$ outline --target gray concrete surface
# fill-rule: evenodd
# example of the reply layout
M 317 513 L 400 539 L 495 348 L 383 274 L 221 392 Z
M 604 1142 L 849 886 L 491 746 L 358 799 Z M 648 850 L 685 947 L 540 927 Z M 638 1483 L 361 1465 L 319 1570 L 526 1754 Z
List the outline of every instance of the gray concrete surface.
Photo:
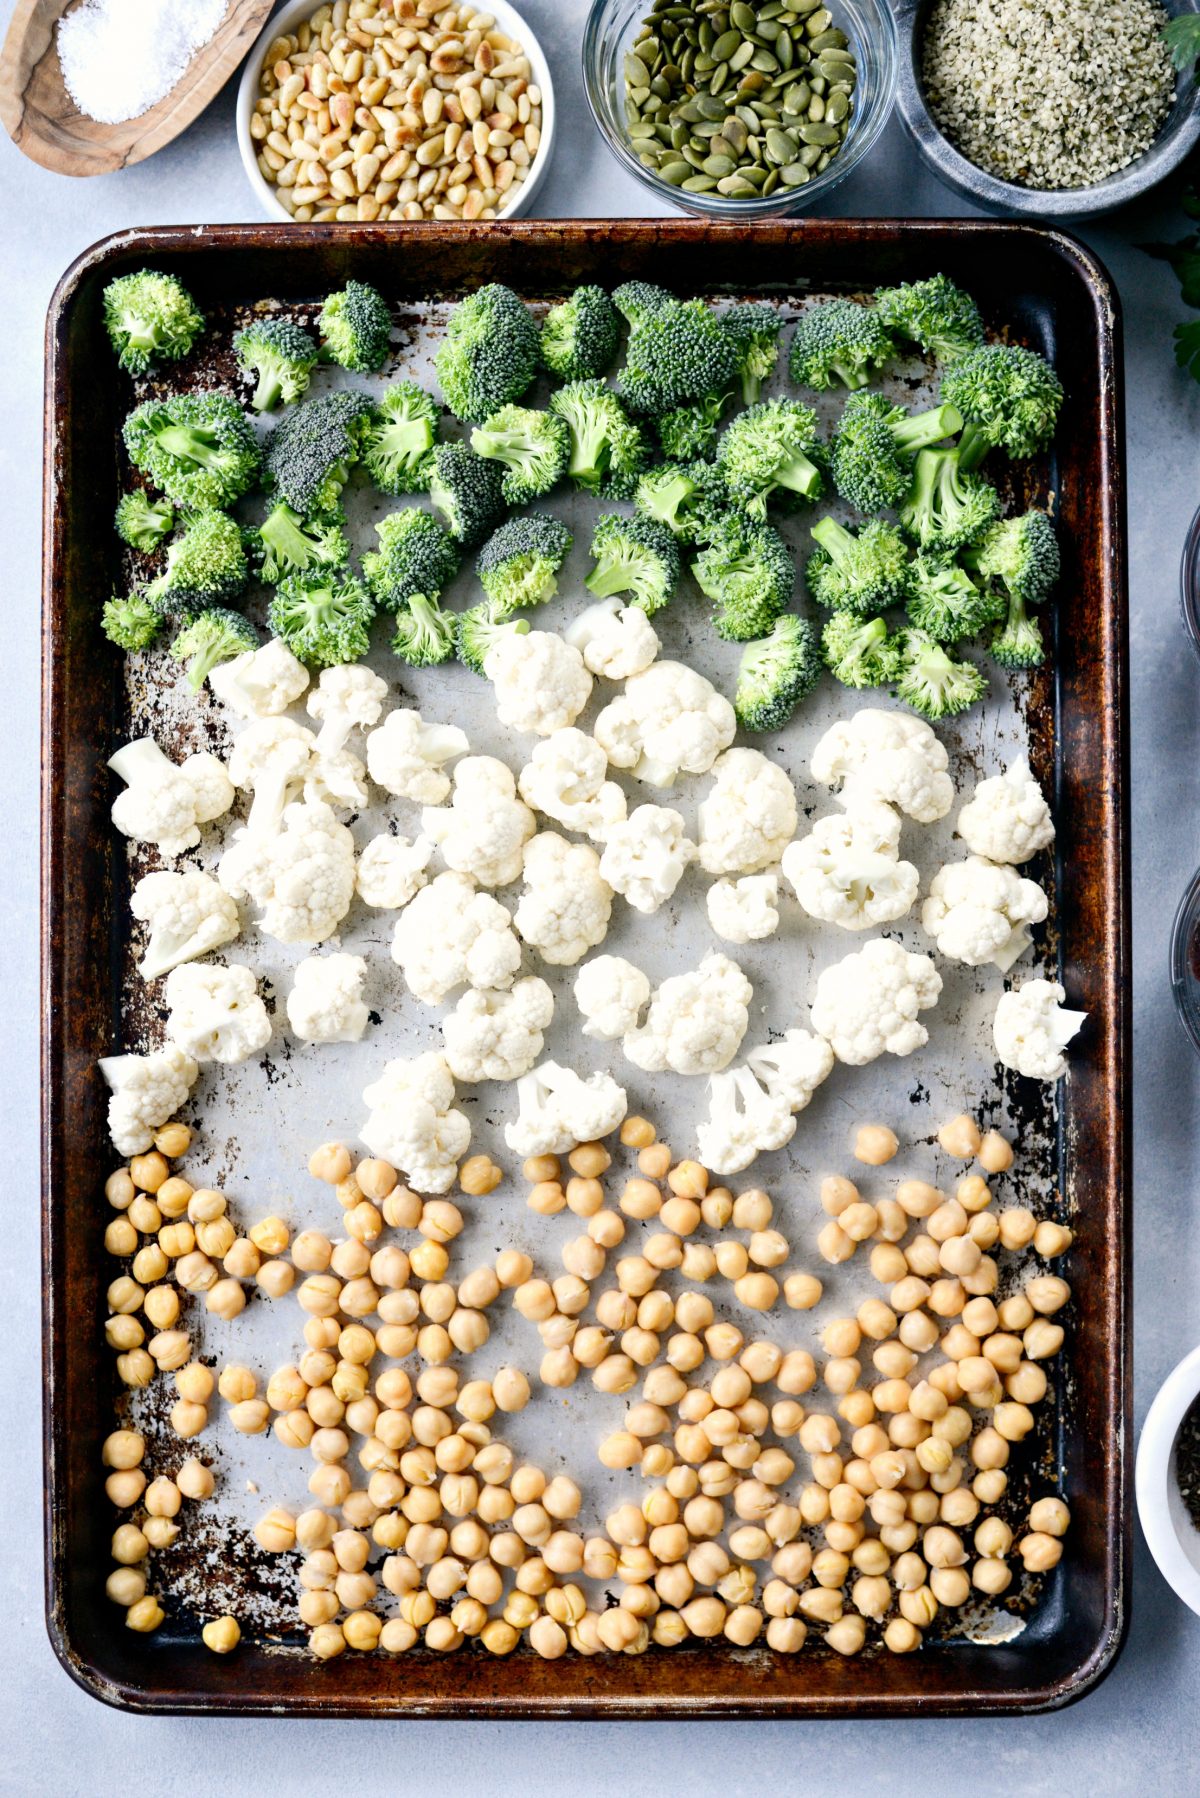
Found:
M 255 218 L 235 148 L 230 89 L 200 122 L 150 162 L 111 178 L 75 182 L 43 172 L 0 142 L 4 217 L 0 274 L 4 651 L 0 762 L 7 772 L 0 906 L 6 996 L 0 1138 L 6 1143 L 0 1235 L 4 1391 L 0 1491 L 5 1570 L 0 1590 L 0 1794 L 70 1798 L 165 1786 L 197 1798 L 271 1790 L 280 1795 L 392 1789 L 522 1795 L 668 1790 L 697 1794 L 829 1793 L 906 1795 L 983 1783 L 999 1793 L 1107 1796 L 1143 1790 L 1168 1798 L 1196 1792 L 1200 1731 L 1200 1622 L 1177 1603 L 1137 1543 L 1130 1641 L 1115 1672 L 1097 1692 L 1067 1713 L 1035 1720 L 793 1725 L 377 1725 L 139 1720 L 104 1709 L 73 1687 L 52 1658 L 42 1621 L 37 1071 L 38 612 L 42 331 L 46 302 L 62 269 L 85 245 L 121 226 Z M 1167 936 L 1176 899 L 1199 860 L 1200 673 L 1178 625 L 1177 566 L 1184 531 L 1200 496 L 1196 453 L 1200 388 L 1174 366 L 1170 331 L 1180 312 L 1174 276 L 1137 247 L 1145 240 L 1182 231 L 1177 185 L 1137 210 L 1086 232 L 1121 289 L 1126 325 L 1132 609 L 1131 672 L 1137 1237 L 1136 1386 L 1139 1421 L 1164 1375 L 1200 1337 L 1200 1074 L 1174 1017 L 1166 973 Z M 595 139 L 577 75 L 577 46 L 585 0 L 524 0 L 553 60 L 561 108 L 561 142 L 538 208 L 544 216 L 645 214 L 646 195 L 622 176 Z M 924 173 L 896 120 L 870 160 L 835 197 L 841 216 L 957 214 L 962 207 Z

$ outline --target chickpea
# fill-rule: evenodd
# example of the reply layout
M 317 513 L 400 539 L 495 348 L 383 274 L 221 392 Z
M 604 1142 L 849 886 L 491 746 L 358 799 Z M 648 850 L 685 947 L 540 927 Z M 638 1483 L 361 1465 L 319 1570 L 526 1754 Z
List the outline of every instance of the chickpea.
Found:
M 856 1159 L 869 1166 L 881 1166 L 892 1160 L 898 1151 L 899 1143 L 895 1132 L 885 1125 L 871 1124 L 858 1127 L 854 1138 L 853 1153 Z
M 208 1414 L 205 1404 L 181 1399 L 170 1409 L 169 1422 L 174 1433 L 182 1439 L 187 1440 L 196 1436 L 207 1426 Z
M 148 1633 L 153 1631 L 163 1622 L 165 1614 L 157 1598 L 149 1594 L 140 1598 L 130 1606 L 126 1614 L 125 1626 L 139 1633 Z
M 344 1143 L 332 1142 L 318 1147 L 309 1158 L 308 1171 L 314 1178 L 335 1186 L 346 1180 L 350 1174 L 352 1165 L 350 1153 Z
M 937 1133 L 937 1140 L 946 1153 L 958 1159 L 969 1160 L 974 1158 L 981 1152 L 982 1138 L 977 1123 L 966 1113 L 959 1115 L 942 1126 Z
M 1004 1173 L 1012 1166 L 1014 1156 L 1012 1146 L 998 1131 L 991 1129 L 983 1137 L 977 1154 L 980 1162 L 988 1173 Z
M 789 1308 L 797 1310 L 811 1310 L 819 1303 L 823 1293 L 823 1286 L 821 1281 L 813 1275 L 804 1273 L 795 1273 L 785 1276 L 783 1287 L 785 1302 Z
M 460 1165 L 458 1177 L 461 1190 L 469 1196 L 486 1196 L 495 1190 L 503 1179 L 503 1171 L 487 1155 L 482 1154 L 469 1157 Z
M 241 1433 L 255 1435 L 264 1433 L 270 1425 L 270 1409 L 266 1401 L 258 1399 L 250 1399 L 231 1406 L 228 1414 L 229 1420 L 233 1427 Z
M 1068 1507 L 1060 1498 L 1049 1496 L 1038 1500 L 1031 1506 L 1028 1519 L 1030 1532 L 1058 1538 L 1064 1536 L 1070 1524 L 1070 1513 Z
M 838 1265 L 852 1258 L 856 1249 L 856 1243 L 841 1227 L 838 1221 L 832 1220 L 822 1228 L 817 1237 L 817 1248 L 823 1259 L 832 1265 Z
M 240 1626 L 234 1616 L 226 1614 L 216 1619 L 212 1620 L 203 1626 L 201 1634 L 205 1645 L 214 1653 L 224 1655 L 236 1648 L 241 1638 Z

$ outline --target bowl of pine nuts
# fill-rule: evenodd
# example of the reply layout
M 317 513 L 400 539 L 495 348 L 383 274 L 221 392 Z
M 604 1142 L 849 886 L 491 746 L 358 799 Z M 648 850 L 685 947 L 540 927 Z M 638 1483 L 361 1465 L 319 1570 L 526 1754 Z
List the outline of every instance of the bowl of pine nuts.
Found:
M 549 163 L 554 133 L 554 96 L 547 59 L 528 25 L 505 0 L 346 0 L 294 0 L 274 14 L 244 66 L 237 103 L 238 142 L 248 179 L 271 218 L 317 223 L 482 220 L 519 216 L 530 209 Z

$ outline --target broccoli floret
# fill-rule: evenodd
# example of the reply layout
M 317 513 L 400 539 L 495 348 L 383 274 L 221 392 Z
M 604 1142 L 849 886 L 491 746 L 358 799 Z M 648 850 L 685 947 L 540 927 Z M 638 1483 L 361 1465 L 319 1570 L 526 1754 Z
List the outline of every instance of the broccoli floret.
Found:
M 805 452 L 813 449 L 817 433 L 817 417 L 809 407 L 787 398 L 758 403 L 738 415 L 722 433 L 716 458 L 733 500 L 745 508 L 750 516 L 762 520 L 765 516 L 770 497 L 794 505 L 813 500 L 821 493 L 821 471 Z
M 348 370 L 361 373 L 375 373 L 383 367 L 389 352 L 392 321 L 387 303 L 374 287 L 351 279 L 344 289 L 327 297 L 318 319 L 324 353 L 332 360 Z
M 612 296 L 614 306 L 632 329 L 636 329 L 654 314 L 665 307 L 676 303 L 675 296 L 665 289 L 648 282 L 634 280 L 622 284 L 615 289 Z
M 550 411 L 564 422 L 569 432 L 568 476 L 584 491 L 598 493 L 614 480 L 636 479 L 646 460 L 646 446 L 642 428 L 630 420 L 615 393 L 601 379 L 573 381 L 559 389 L 550 397 Z
M 546 369 L 564 381 L 575 381 L 604 375 L 615 357 L 620 331 L 621 317 L 609 296 L 599 286 L 583 284 L 568 299 L 550 308 L 544 319 L 540 336 L 541 360 Z
M 833 299 L 804 313 L 795 327 L 789 354 L 789 373 L 796 383 L 823 391 L 840 384 L 852 390 L 865 387 L 873 374 L 879 372 L 895 353 L 895 346 L 878 312 L 846 299 Z
M 258 646 L 258 634 L 240 613 L 223 607 L 212 607 L 204 610 L 188 623 L 170 645 L 172 659 L 188 662 L 188 687 L 198 692 L 214 667 Z
M 905 588 L 908 554 L 898 529 L 881 520 L 871 520 L 856 535 L 831 517 L 824 517 L 810 532 L 817 546 L 806 565 L 806 581 L 811 594 L 818 604 L 832 611 L 850 611 L 865 617 L 900 600 Z
M 207 509 L 194 513 L 168 549 L 165 569 L 145 590 L 145 598 L 162 613 L 174 612 L 186 617 L 212 606 L 221 606 L 240 595 L 248 582 L 249 570 L 241 531 L 235 521 L 219 510 Z
M 260 455 L 257 437 L 237 402 L 228 394 L 210 392 L 146 401 L 127 416 L 123 430 L 124 442 L 132 462 L 178 505 L 192 509 L 229 505 L 252 487 L 259 471 Z
M 389 514 L 374 527 L 381 547 L 362 556 L 363 575 L 373 598 L 382 609 L 398 610 L 417 594 L 436 598 L 457 572 L 460 554 L 454 541 L 430 513 L 411 507 Z
M 258 375 L 257 385 L 251 403 L 256 411 L 272 411 L 281 402 L 289 404 L 298 400 L 307 389 L 319 355 L 317 344 L 302 328 L 287 319 L 267 318 L 254 321 L 234 336 L 233 345 L 242 373 Z
M 769 378 L 777 363 L 782 320 L 780 313 L 766 302 L 753 302 L 734 306 L 721 317 L 721 326 L 734 342 L 737 358 L 737 373 L 740 379 L 743 403 L 748 407 L 760 400 L 763 383 Z
M 944 275 L 938 274 L 926 280 L 879 289 L 876 294 L 878 316 L 883 324 L 895 337 L 916 343 L 922 350 L 948 361 L 956 360 L 984 344 L 984 330 L 978 307 L 973 299 Z
M 102 626 L 106 636 L 117 646 L 127 651 L 139 651 L 149 646 L 158 635 L 163 623 L 162 615 L 139 591 L 126 596 L 115 595 L 106 602 L 102 611 Z
M 1053 437 L 1064 388 L 1053 368 L 1040 354 L 1020 346 L 990 345 L 975 350 L 948 369 L 941 383 L 940 399 L 958 408 L 966 422 L 959 444 L 963 470 L 975 468 L 991 448 L 1002 447 L 1012 458 L 1032 457 Z
M 1052 524 L 1044 512 L 1036 510 L 991 524 L 977 544 L 964 555 L 964 561 L 988 581 L 999 581 L 1007 594 L 1018 594 L 1025 603 L 1037 605 L 1045 599 L 1059 578 L 1061 562 L 1058 541 Z
M 1024 599 L 1017 593 L 1010 593 L 1005 618 L 992 637 L 989 647 L 994 658 L 1007 669 L 1024 669 L 1039 666 L 1045 659 L 1045 647 L 1040 622 L 1027 613 Z
M 498 619 L 518 608 L 543 604 L 557 592 L 556 577 L 572 548 L 573 536 L 565 524 L 544 514 L 530 514 L 505 521 L 483 546 L 476 563 L 476 573 Z
M 396 495 L 426 489 L 431 475 L 438 420 L 438 407 L 432 397 L 416 382 L 400 379 L 385 387 L 373 412 L 363 443 L 363 463 L 374 485 L 385 494 Z
M 953 661 L 942 646 L 926 632 L 916 629 L 907 629 L 898 634 L 899 667 L 896 692 L 899 698 L 931 722 L 963 712 L 982 697 L 987 687 L 986 677 L 974 663 Z
M 963 472 L 958 448 L 924 449 L 917 455 L 909 493 L 900 508 L 901 526 L 922 547 L 952 552 L 972 542 L 998 516 L 999 500 L 996 491 L 981 477 Z
M 900 658 L 896 643 L 889 638 L 885 621 L 880 617 L 865 619 L 856 612 L 834 612 L 823 627 L 821 642 L 824 663 L 841 684 L 853 688 L 875 687 L 891 683 L 899 673 Z
M 734 380 L 737 358 L 735 346 L 715 313 L 699 300 L 683 302 L 669 299 L 634 322 L 623 368 L 618 378 L 618 392 L 634 412 L 654 418 L 728 392 Z
M 354 464 L 359 460 L 370 428 L 373 406 L 367 394 L 341 390 L 302 402 L 282 416 L 269 439 L 265 460 L 267 485 L 303 517 L 334 510 Z
M 715 526 L 728 507 L 729 497 L 723 474 L 714 463 L 695 461 L 683 465 L 670 463 L 649 470 L 639 479 L 634 498 L 636 509 L 642 515 L 667 526 L 682 544 L 701 542 Z
M 176 361 L 188 354 L 205 322 L 190 295 L 176 277 L 152 270 L 144 270 L 113 279 L 104 289 L 103 304 L 105 326 L 121 367 L 133 374 L 143 374 L 155 358 Z
M 753 732 L 777 731 L 785 725 L 799 703 L 810 693 L 820 678 L 822 663 L 815 635 L 807 621 L 790 612 L 777 618 L 768 636 L 749 642 L 741 657 L 733 705 L 740 727 Z
M 717 521 L 707 535 L 706 546 L 692 565 L 692 573 L 703 593 L 715 603 L 714 625 L 718 635 L 726 640 L 743 641 L 766 634 L 790 602 L 796 574 L 791 554 L 780 535 L 770 526 L 730 512 Z
M 527 504 L 549 492 L 565 474 L 570 454 L 570 433 L 563 419 L 554 413 L 511 405 L 500 409 L 471 432 L 471 447 L 477 456 L 499 463 L 504 470 L 502 489 L 504 500 L 513 507 Z
M 276 589 L 268 611 L 268 628 L 300 659 L 320 668 L 357 661 L 365 656 L 370 646 L 370 626 L 376 610 L 370 593 L 350 570 L 313 567 L 287 576 Z
M 414 667 L 423 667 L 443 663 L 455 654 L 458 621 L 455 614 L 442 611 L 436 598 L 414 593 L 396 615 L 396 629 L 392 643 L 393 652 Z
M 951 406 L 941 406 L 912 416 L 877 393 L 855 393 L 848 398 L 833 437 L 830 462 L 840 496 L 861 512 L 874 512 L 885 506 L 899 506 L 913 481 L 911 457 L 925 446 L 934 444 L 959 429 L 963 420 Z
M 712 395 L 696 403 L 676 408 L 656 420 L 655 426 L 663 453 L 669 460 L 686 461 L 711 457 L 715 447 L 721 419 L 730 395 L 724 393 Z
M 628 518 L 608 512 L 597 517 L 590 551 L 597 564 L 584 584 L 599 598 L 628 592 L 633 603 L 652 616 L 672 599 L 681 574 L 680 553 L 670 529 L 646 517 Z
M 532 315 L 510 288 L 493 282 L 461 302 L 452 313 L 434 363 L 446 403 L 453 414 L 464 422 L 479 423 L 503 406 L 518 401 L 536 376 L 539 358 L 539 334 Z
M 1004 602 L 976 584 L 968 573 L 954 562 L 935 553 L 919 552 L 908 569 L 909 592 L 907 615 L 912 625 L 942 643 L 951 644 L 975 635 L 1003 615 Z
M 274 584 L 288 574 L 314 565 L 341 566 L 349 560 L 349 545 L 344 529 L 344 514 L 339 510 L 303 519 L 284 501 L 279 501 L 262 524 L 246 533 L 247 548 L 251 563 L 261 581 Z
M 130 546 L 144 553 L 152 553 L 174 529 L 176 519 L 175 509 L 168 499 L 152 499 L 144 490 L 136 489 L 122 496 L 116 511 L 114 523 L 119 537 Z
M 500 466 L 477 455 L 463 443 L 445 443 L 435 447 L 428 483 L 430 500 L 442 517 L 451 536 L 465 548 L 473 548 L 482 542 L 504 516 L 503 471 Z
M 483 675 L 486 656 L 496 641 L 504 635 L 526 635 L 530 628 L 528 620 L 521 618 L 506 619 L 490 601 L 485 601 L 460 615 L 458 621 L 458 654 L 461 661 L 476 674 Z

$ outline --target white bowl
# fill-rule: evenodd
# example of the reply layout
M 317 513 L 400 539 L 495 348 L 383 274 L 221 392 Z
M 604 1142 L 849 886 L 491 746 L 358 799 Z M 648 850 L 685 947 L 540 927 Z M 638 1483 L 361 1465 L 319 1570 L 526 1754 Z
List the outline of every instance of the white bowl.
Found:
M 1193 1525 L 1176 1481 L 1175 1451 L 1180 1425 L 1200 1391 L 1200 1346 L 1176 1366 L 1155 1397 L 1143 1425 L 1137 1452 L 1135 1483 L 1139 1518 L 1148 1546 L 1163 1576 L 1176 1594 L 1195 1612 L 1200 1615 L 1200 1531 Z
M 250 122 L 259 94 L 259 77 L 266 50 L 275 38 L 292 30 L 316 11 L 322 0 L 290 0 L 269 19 L 244 64 L 237 97 L 236 124 L 239 148 L 245 172 L 267 216 L 291 222 L 292 216 L 278 199 L 275 190 L 263 177 L 257 163 L 257 146 L 250 134 Z M 531 64 L 533 79 L 541 91 L 541 141 L 525 180 L 514 185 L 498 217 L 511 218 L 528 213 L 547 173 L 555 140 L 555 103 L 552 75 L 541 45 L 525 18 L 506 0 L 486 0 L 486 9 L 505 33 L 520 42 Z

